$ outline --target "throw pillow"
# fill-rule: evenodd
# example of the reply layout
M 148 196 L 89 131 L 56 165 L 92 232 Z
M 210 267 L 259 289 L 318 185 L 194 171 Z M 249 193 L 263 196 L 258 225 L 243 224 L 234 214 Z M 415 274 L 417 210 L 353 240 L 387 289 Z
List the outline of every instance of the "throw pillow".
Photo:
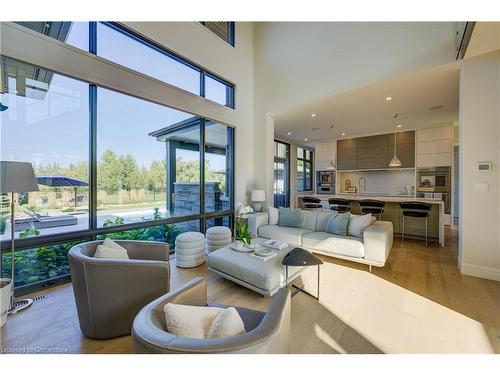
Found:
M 115 249 L 119 250 L 123 250 L 126 251 L 126 249 L 125 248 L 114 241 L 110 239 L 106 238 L 103 242 L 102 245 L 106 247 Z
M 301 209 L 295 208 L 287 208 L 279 207 L 279 220 L 278 225 L 288 227 L 297 227 L 297 228 L 301 227 L 302 221 L 302 214 Z
M 269 225 L 277 225 L 279 221 L 279 209 L 278 209 L 274 207 L 270 206 L 268 207 L 269 219 Z
M 207 334 L 215 318 L 225 309 L 216 307 L 215 307 L 181 305 L 179 304 L 168 303 L 164 306 L 164 310 L 166 319 L 167 331 L 177 336 L 181 336 L 195 338 L 207 338 Z
M 348 231 L 348 235 L 362 238 L 364 230 L 373 223 L 372 219 L 374 218 L 372 214 L 360 215 L 353 215 L 351 214 L 349 222 Z
M 237 311 L 234 307 L 229 307 L 222 312 L 216 317 L 211 326 L 207 334 L 207 338 L 212 339 L 222 339 L 222 338 L 240 335 L 245 333 L 245 329 L 243 321 Z
M 113 248 L 104 246 L 105 245 L 98 245 L 96 251 L 94 255 L 95 258 L 114 259 L 129 259 L 126 249 L 122 248 L 122 249 Z
M 346 211 L 346 213 L 332 215 L 328 218 L 326 226 L 326 232 L 335 235 L 343 236 L 347 236 L 349 223 L 350 213 Z

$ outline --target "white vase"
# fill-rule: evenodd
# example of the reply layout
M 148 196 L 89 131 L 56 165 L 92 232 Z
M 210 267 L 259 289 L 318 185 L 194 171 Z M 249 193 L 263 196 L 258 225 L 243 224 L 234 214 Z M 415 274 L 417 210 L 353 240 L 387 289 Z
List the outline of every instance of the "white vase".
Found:
M 244 245 L 243 241 L 239 240 L 235 240 L 235 247 L 239 250 L 243 249 Z
M 12 287 L 12 283 L 11 279 L 3 278 L 1 279 L 0 280 L 2 282 L 9 282 L 8 284 L 0 288 L 0 327 L 1 327 L 6 323 L 7 319 L 7 314 L 10 304 L 10 299 Z

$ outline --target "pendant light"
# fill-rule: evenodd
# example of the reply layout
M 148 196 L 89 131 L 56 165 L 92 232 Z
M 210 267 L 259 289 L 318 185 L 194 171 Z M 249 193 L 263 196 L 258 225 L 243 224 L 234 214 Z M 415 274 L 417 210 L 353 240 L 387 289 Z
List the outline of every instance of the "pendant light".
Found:
M 397 154 L 397 130 L 395 130 L 394 137 L 395 141 L 394 148 L 394 156 L 390 162 L 389 165 L 389 167 L 401 167 L 401 161 L 398 159 Z M 395 129 L 397 129 L 397 118 L 398 114 L 396 114 L 394 115 L 395 125 Z
M 335 162 L 332 157 L 332 159 L 329 163 L 327 169 L 331 171 L 335 171 L 336 170 L 336 166 Z M 333 131 L 334 125 L 331 125 L 330 128 L 332 137 L 332 139 L 334 134 Z

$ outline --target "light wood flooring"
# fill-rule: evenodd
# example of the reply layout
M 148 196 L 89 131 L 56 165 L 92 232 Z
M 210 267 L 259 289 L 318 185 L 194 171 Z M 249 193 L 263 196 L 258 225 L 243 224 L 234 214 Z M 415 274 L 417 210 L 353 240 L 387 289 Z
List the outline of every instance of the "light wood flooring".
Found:
M 457 230 L 446 229 L 446 247 L 442 248 L 432 243 L 427 249 L 422 241 L 408 240 L 403 244 L 397 238 L 385 268 L 374 267 L 371 274 L 367 272 L 367 266 L 323 256 L 325 263 L 322 269 L 322 294 L 319 303 L 301 292 L 292 298 L 292 353 L 389 353 L 500 352 L 500 283 L 461 275 L 457 268 Z M 79 328 L 71 284 L 66 284 L 36 293 L 32 296 L 45 296 L 26 311 L 10 317 L 6 325 L 2 328 L 0 345 L 2 352 L 105 353 L 132 353 L 132 345 L 130 336 L 109 340 L 91 340 L 82 335 Z M 172 261 L 172 289 L 197 276 L 207 277 L 209 284 L 209 302 L 243 306 L 265 311 L 270 300 L 207 271 L 206 265 L 193 269 L 177 269 Z M 308 283 L 306 275 L 305 285 L 314 287 L 314 282 Z M 311 269 L 311 279 L 315 276 L 315 270 Z

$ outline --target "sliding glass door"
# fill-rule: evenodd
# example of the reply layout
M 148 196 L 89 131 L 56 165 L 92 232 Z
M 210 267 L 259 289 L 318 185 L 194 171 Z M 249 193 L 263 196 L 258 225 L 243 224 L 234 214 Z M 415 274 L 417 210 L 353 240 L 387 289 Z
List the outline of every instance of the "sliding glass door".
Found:
M 274 140 L 274 179 L 273 183 L 274 201 L 274 207 L 290 207 L 290 144 Z

